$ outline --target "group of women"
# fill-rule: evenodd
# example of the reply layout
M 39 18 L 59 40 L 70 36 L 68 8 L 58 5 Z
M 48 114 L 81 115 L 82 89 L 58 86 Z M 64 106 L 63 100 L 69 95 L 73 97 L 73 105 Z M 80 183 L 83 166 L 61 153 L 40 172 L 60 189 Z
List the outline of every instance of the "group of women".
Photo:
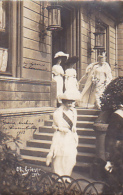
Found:
M 71 91 L 78 94 L 79 97 L 80 93 L 78 89 L 78 83 L 76 77 L 77 77 L 76 70 L 73 68 L 75 63 L 78 61 L 78 57 L 74 56 L 73 57 L 69 57 L 69 54 L 65 54 L 64 52 L 60 51 L 55 54 L 54 59 L 56 60 L 56 64 L 52 66 L 52 76 L 53 80 L 55 80 L 57 84 L 57 98 L 58 104 L 62 103 L 60 99 L 60 95 L 63 94 L 63 91 Z M 62 65 L 64 61 L 64 67 L 65 65 L 66 69 L 65 71 L 62 66 Z
M 101 54 L 103 55 L 98 55 L 98 57 L 97 62 L 92 63 L 87 66 L 86 71 L 84 77 L 86 77 L 86 82 L 82 91 L 81 93 L 79 90 L 79 83 L 80 85 L 82 79 L 78 82 L 76 76 L 77 78 L 77 74 L 75 69 L 74 68 L 74 64 L 78 61 L 78 57 L 74 56 L 69 58 L 69 54 L 64 54 L 66 53 L 59 51 L 61 52 L 56 53 L 54 57 L 56 59 L 56 63 L 57 64 L 52 67 L 52 71 L 53 79 L 56 81 L 57 85 L 57 95 L 58 103 L 61 103 L 61 101 L 58 97 L 63 93 L 64 89 L 63 88 L 65 84 L 65 91 L 70 91 L 77 94 L 78 95 L 77 104 L 80 107 L 95 107 L 100 110 L 100 97 L 102 96 L 103 92 L 108 84 L 110 83 L 112 79 L 112 75 L 110 66 L 109 65 L 105 60 L 105 53 Z M 63 59 L 65 59 L 66 57 L 66 61 L 64 63 L 65 67 L 66 66 L 65 70 L 63 70 L 62 63 Z
M 48 153 L 46 161 L 47 166 L 52 162 L 53 171 L 57 174 L 61 176 L 65 175 L 70 176 L 74 167 L 76 163 L 77 150 L 78 142 L 78 136 L 76 130 L 77 117 L 77 113 L 75 108 L 75 101 L 82 107 L 86 107 L 85 106 L 90 103 L 100 109 L 100 98 L 107 85 L 109 84 L 112 78 L 111 69 L 109 65 L 105 60 L 105 55 L 98 55 L 98 62 L 88 65 L 86 72 L 87 80 L 83 90 L 80 94 L 79 87 L 79 83 L 76 77 L 76 71 L 74 68 L 74 64 L 78 61 L 78 57 L 74 56 L 69 58 L 69 55 L 61 51 L 56 53 L 54 57 L 57 62 L 52 68 L 53 79 L 57 82 L 57 99 L 60 106 L 56 110 L 53 115 L 53 124 L 52 126 L 55 131 L 49 153 Z M 64 58 L 64 63 L 66 67 L 64 71 L 61 64 Z M 66 182 L 70 182 L 70 178 L 65 178 Z M 65 84 L 65 90 L 63 89 Z

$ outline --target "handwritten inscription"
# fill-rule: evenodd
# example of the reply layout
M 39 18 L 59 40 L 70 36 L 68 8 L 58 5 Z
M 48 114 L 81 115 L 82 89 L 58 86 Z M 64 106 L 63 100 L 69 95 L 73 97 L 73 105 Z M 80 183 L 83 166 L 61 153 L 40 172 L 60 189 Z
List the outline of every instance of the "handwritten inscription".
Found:
M 7 124 L 14 125 L 17 123 L 15 121 L 13 122 L 8 121 L 8 122 L 4 120 L 2 121 L 3 125 Z M 20 120 L 19 124 L 23 124 L 32 125 L 34 123 L 32 123 L 27 120 L 25 121 L 27 122 L 21 122 Z
M 47 71 L 48 70 L 45 64 L 39 64 L 35 63 L 31 62 L 33 63 L 28 63 L 24 62 L 23 67 L 23 68 L 30 69 L 38 70 L 42 70 L 45 71 L 43 70 Z
M 3 121 L 3 125 L 7 124 L 11 125 L 9 124 L 14 125 L 15 125 L 15 122 L 8 122 L 3 120 L 2 123 Z
M 30 171 L 32 175 L 32 177 L 38 176 L 41 174 L 39 172 L 42 170 L 39 168 L 34 168 L 25 166 L 23 169 L 20 165 L 20 167 L 16 167 L 16 171 L 21 173 L 23 177 L 25 175 L 27 175 Z
M 26 134 L 24 133 L 28 130 L 30 130 L 34 129 L 36 132 L 37 127 L 33 125 L 35 124 L 27 120 L 25 121 L 18 121 L 20 122 L 14 121 L 13 122 L 4 120 L 2 122 L 2 126 L 4 130 L 8 130 L 6 129 L 11 130 L 17 130 L 17 135 Z

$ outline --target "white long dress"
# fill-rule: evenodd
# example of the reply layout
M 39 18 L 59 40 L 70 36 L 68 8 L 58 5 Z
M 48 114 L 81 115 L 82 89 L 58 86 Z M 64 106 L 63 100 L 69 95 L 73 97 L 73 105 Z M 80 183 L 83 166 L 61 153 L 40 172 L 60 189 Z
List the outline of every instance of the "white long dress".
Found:
M 78 96 L 79 98 L 80 94 L 80 93 L 78 89 L 79 88 L 77 79 L 76 78 L 77 74 L 75 69 L 74 68 L 70 68 L 66 70 L 65 73 L 65 90 L 68 91 L 76 93 Z
M 61 99 L 60 101 L 59 97 L 63 92 L 63 79 L 64 71 L 62 67 L 63 66 L 61 66 L 58 64 L 57 64 L 53 66 L 52 69 L 52 78 L 56 81 L 57 85 L 57 98 L 59 103 L 61 103 Z
M 96 62 L 91 64 L 87 67 L 86 72 L 88 75 L 88 77 L 83 90 L 81 94 L 80 101 L 80 106 L 85 106 L 92 105 L 92 106 L 96 105 L 96 107 L 100 109 L 100 98 L 102 95 L 107 85 L 111 82 L 112 78 L 111 69 L 108 63 L 106 62 L 105 62 L 101 65 L 100 65 Z
M 52 162 L 52 166 L 54 173 L 55 173 L 61 176 L 63 175 L 67 175 L 70 176 L 74 167 L 76 163 L 77 148 L 78 142 L 78 136 L 76 132 L 76 129 L 77 113 L 75 109 L 76 108 L 71 108 L 71 109 L 67 111 L 64 109 L 64 105 L 62 105 L 54 112 L 53 119 L 53 128 L 56 130 L 53 136 L 52 143 L 50 149 L 50 151 L 47 157 L 50 157 Z M 63 112 L 70 118 L 73 123 L 73 126 L 71 130 L 69 125 L 63 117 Z M 63 128 L 67 130 L 67 132 L 63 132 Z

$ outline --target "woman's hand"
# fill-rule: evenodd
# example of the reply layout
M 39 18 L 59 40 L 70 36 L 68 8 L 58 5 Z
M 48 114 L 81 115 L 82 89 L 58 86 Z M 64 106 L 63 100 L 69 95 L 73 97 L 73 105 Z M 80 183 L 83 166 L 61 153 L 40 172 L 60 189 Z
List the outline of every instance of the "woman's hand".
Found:
M 106 165 L 105 166 L 105 170 L 111 173 L 113 169 L 113 167 L 110 161 L 107 161 Z
M 74 125 L 72 128 L 72 132 L 76 133 L 74 132 L 76 132 L 76 127 Z
M 63 127 L 59 127 L 59 131 L 64 133 L 68 133 L 69 130 L 68 129 Z

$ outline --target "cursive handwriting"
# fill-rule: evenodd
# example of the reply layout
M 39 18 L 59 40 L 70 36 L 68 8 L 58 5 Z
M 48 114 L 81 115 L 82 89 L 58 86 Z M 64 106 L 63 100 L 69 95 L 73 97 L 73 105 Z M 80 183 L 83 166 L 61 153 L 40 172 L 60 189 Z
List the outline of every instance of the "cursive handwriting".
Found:
M 10 122 L 3 120 L 2 123 L 3 121 L 2 128 L 2 129 L 7 130 L 7 129 L 12 130 L 17 130 L 17 136 L 21 135 L 26 133 L 27 130 L 33 130 L 34 133 L 37 129 L 37 128 L 35 125 L 34 127 L 34 123 L 29 121 L 30 120 L 23 121 L 25 122 L 21 121 L 17 122 L 13 121 L 15 122 Z
M 2 123 L 3 121 L 3 125 L 8 124 L 15 125 L 17 123 L 13 122 L 7 122 L 3 120 Z
M 40 65 L 42 64 L 30 63 L 28 63 L 24 62 L 23 68 L 29 69 L 40 70 L 46 70 L 47 71 L 48 70 L 46 66 L 45 65 L 45 64 Z
M 26 122 L 19 122 L 19 124 L 25 124 L 32 125 L 34 123 L 32 123 L 27 120 Z

